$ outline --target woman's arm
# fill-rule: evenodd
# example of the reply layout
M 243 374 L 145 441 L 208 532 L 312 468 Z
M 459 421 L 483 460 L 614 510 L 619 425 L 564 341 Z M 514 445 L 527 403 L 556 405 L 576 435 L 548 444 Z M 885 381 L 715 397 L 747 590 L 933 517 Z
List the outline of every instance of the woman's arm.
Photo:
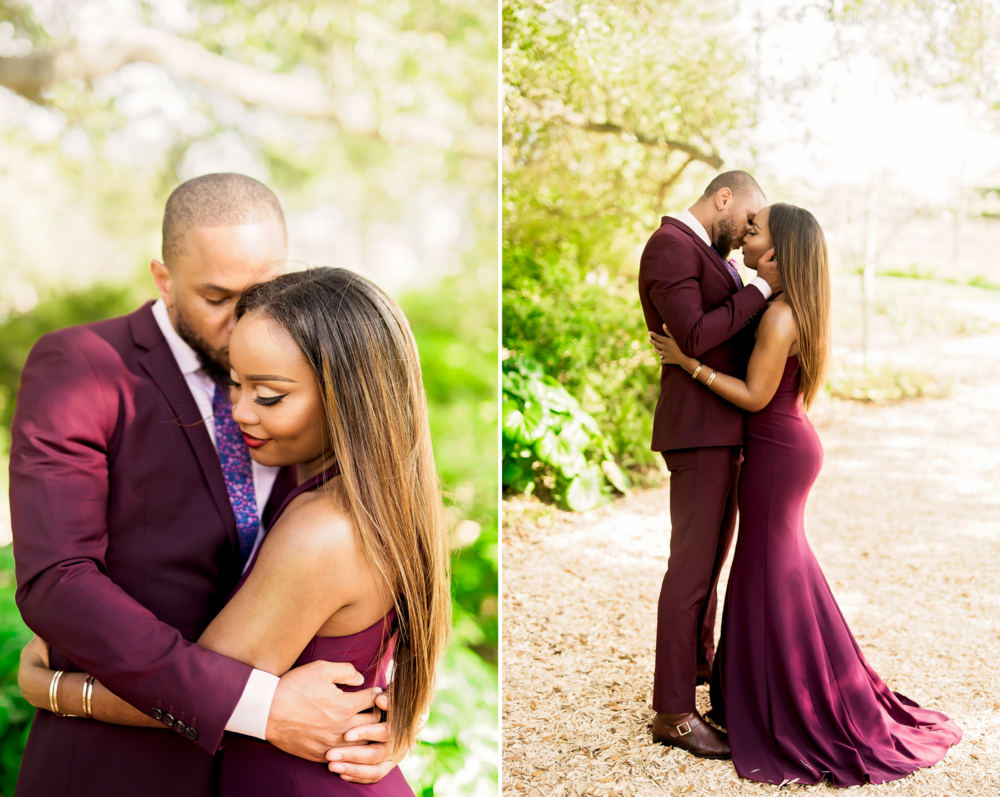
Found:
M 757 333 L 757 339 L 748 365 L 746 380 L 741 380 L 729 375 L 716 372 L 713 379 L 713 368 L 702 365 L 697 359 L 685 356 L 672 338 L 649 333 L 664 365 L 678 365 L 693 376 L 697 370 L 696 379 L 725 400 L 747 411 L 756 412 L 764 408 L 772 399 L 779 385 L 789 353 L 797 338 L 797 329 L 789 306 L 784 301 L 776 301 L 771 303 L 761 320 Z
M 293 511 L 288 510 L 263 543 L 257 562 L 246 583 L 198 639 L 199 645 L 278 676 L 288 671 L 313 636 L 338 609 L 354 600 L 362 588 L 371 591 L 371 577 L 368 568 L 362 564 L 350 525 L 345 519 L 336 517 L 324 495 L 312 494 Z M 50 709 L 48 689 L 54 674 L 48 664 L 48 646 L 38 638 L 23 649 L 18 683 L 26 700 L 36 708 Z M 157 728 L 166 727 L 129 704 L 96 682 L 91 700 L 94 719 L 110 723 Z M 65 673 L 57 685 L 59 713 L 83 715 L 84 673 Z M 355 683 L 360 684 L 364 678 L 357 673 Z
M 21 652 L 18 682 L 22 694 L 29 704 L 37 708 L 51 710 L 49 691 L 55 672 L 49 668 L 49 645 L 36 635 Z M 163 724 L 135 708 L 103 687 L 99 682 L 94 682 L 91 700 L 93 718 L 115 724 L 165 729 Z M 67 672 L 61 676 L 57 686 L 57 706 L 61 714 L 84 716 L 83 687 L 87 674 Z

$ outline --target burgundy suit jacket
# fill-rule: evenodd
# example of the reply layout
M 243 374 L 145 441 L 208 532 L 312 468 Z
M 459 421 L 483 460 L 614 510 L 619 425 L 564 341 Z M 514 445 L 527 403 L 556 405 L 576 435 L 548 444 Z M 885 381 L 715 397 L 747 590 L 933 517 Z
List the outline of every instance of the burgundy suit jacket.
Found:
M 193 644 L 223 606 L 241 575 L 236 524 L 218 457 L 193 398 L 148 304 L 127 316 L 47 334 L 36 343 L 23 370 L 12 430 L 10 490 L 18 605 L 27 625 L 53 646 L 52 668 L 89 672 L 122 698 L 146 713 L 168 713 L 184 724 L 167 730 L 127 727 L 36 712 L 16 792 L 19 797 L 66 795 L 211 795 L 214 754 L 251 671 L 251 667 Z M 271 513 L 293 485 L 287 470 L 277 479 L 267 508 Z
M 679 348 L 686 354 L 721 372 L 743 378 L 754 343 L 753 333 L 754 321 L 767 302 L 760 290 L 752 285 L 739 289 L 717 253 L 683 223 L 673 218 L 663 217 L 661 225 L 648 241 L 641 256 L 639 278 L 640 299 L 648 329 L 662 334 L 662 324 L 666 323 Z M 661 374 L 661 389 L 654 414 L 652 450 L 657 451 L 705 447 L 742 445 L 744 437 L 744 417 L 742 411 L 718 397 L 677 366 L 663 366 Z

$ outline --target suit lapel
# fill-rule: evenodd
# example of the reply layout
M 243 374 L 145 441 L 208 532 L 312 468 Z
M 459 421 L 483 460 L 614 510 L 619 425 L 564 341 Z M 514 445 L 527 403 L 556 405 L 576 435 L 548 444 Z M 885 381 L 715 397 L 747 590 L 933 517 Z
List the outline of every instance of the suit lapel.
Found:
M 724 275 L 727 283 L 731 289 L 730 293 L 735 293 L 739 290 L 736 285 L 732 275 L 726 267 L 720 254 L 702 240 L 692 229 L 682 222 L 671 217 L 663 217 L 661 225 L 666 224 L 673 226 L 687 234 L 701 249 L 718 271 Z
M 146 352 L 138 358 L 140 365 L 149 375 L 159 390 L 170 420 L 182 428 L 198 460 L 234 548 L 239 546 L 236 522 L 219 459 L 197 405 L 171 351 L 158 326 L 149 303 L 129 316 L 134 342 Z

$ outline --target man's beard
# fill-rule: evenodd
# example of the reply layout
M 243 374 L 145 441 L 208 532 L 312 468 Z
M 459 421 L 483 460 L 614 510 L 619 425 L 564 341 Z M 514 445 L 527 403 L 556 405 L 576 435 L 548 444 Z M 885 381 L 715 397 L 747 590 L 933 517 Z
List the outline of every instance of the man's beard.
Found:
M 716 224 L 716 231 L 717 239 L 714 244 L 723 257 L 728 257 L 729 253 L 734 249 L 739 241 L 739 238 L 735 222 L 730 216 L 723 216 Z
M 228 348 L 216 351 L 212 350 L 204 339 L 199 336 L 188 323 L 178 307 L 176 315 L 176 329 L 181 339 L 190 346 L 195 353 L 204 372 L 214 381 L 218 384 L 223 385 L 229 382 Z M 225 364 L 219 361 L 224 360 Z

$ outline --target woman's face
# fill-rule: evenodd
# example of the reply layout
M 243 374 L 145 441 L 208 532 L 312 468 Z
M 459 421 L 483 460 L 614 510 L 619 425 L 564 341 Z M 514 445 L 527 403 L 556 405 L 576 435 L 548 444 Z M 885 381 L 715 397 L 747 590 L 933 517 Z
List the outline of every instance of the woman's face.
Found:
M 233 417 L 239 425 L 254 461 L 267 466 L 301 465 L 310 474 L 317 473 L 324 463 L 324 446 L 327 461 L 333 457 L 327 442 L 326 421 L 317 378 L 294 339 L 283 327 L 271 319 L 257 314 L 242 317 L 233 330 L 230 345 L 231 378 L 235 384 L 231 391 Z
M 756 269 L 758 263 L 761 258 L 773 245 L 768 225 L 769 207 L 763 207 L 754 217 L 753 221 L 749 226 L 746 234 L 743 239 L 742 251 L 744 264 L 749 268 Z

